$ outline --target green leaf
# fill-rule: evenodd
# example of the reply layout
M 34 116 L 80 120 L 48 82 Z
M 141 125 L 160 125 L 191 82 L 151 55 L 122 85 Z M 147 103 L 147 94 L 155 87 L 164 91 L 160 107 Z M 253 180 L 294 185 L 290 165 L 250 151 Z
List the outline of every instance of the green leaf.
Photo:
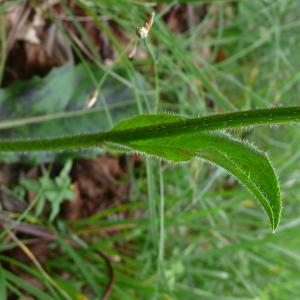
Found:
M 105 101 L 111 113 L 114 122 L 118 121 L 122 118 L 131 116 L 137 114 L 137 107 L 134 98 L 134 91 L 123 83 L 112 77 L 104 73 L 97 65 L 86 62 L 74 66 L 70 63 L 57 68 L 53 68 L 49 74 L 44 78 L 36 77 L 26 81 L 17 81 L 8 87 L 0 89 L 0 137 L 5 138 L 43 137 L 46 135 L 50 137 L 64 136 L 68 134 L 74 134 L 86 132 L 93 132 L 101 130 L 106 130 L 111 127 L 105 107 L 104 102 Z M 96 89 L 96 84 L 93 77 L 103 81 L 98 99 L 92 109 L 86 109 L 86 102 Z M 145 83 L 141 78 L 141 87 L 147 90 Z
M 277 228 L 280 219 L 281 209 L 281 203 L 279 185 L 277 177 L 266 154 L 259 150 L 251 144 L 234 138 L 224 132 L 216 131 L 199 131 L 194 133 L 189 132 L 173 136 L 147 139 L 141 139 L 111 144 L 113 146 L 145 154 L 175 162 L 185 162 L 197 157 L 207 160 L 223 168 L 236 177 L 241 183 L 247 187 L 262 205 L 268 215 L 273 231 Z M 183 117 L 175 116 L 165 114 L 163 115 L 146 115 L 135 117 L 121 122 L 112 130 L 122 130 L 152 125 L 164 124 L 184 119 Z
M 6 279 L 3 267 L 2 266 L 0 262 L 0 299 L 7 299 L 6 281 Z
M 49 217 L 49 221 L 52 222 L 56 218 L 60 211 L 61 204 L 65 201 L 70 201 L 74 199 L 74 191 L 73 193 L 71 178 L 69 177 L 69 173 L 72 167 L 72 161 L 68 160 L 65 164 L 59 175 L 53 179 L 49 177 L 49 173 L 46 173 L 41 177 L 37 180 L 23 178 L 20 183 L 21 186 L 30 191 L 37 193 L 36 197 L 38 198 L 36 209 L 36 217 L 42 214 L 46 201 L 50 202 L 51 208 L 51 213 Z
M 54 137 L 95 132 L 107 130 L 115 123 L 124 118 L 138 114 L 138 108 L 134 95 L 136 91 L 150 107 L 154 97 L 146 93 L 150 90 L 142 76 L 137 73 L 134 78 L 136 86 L 130 86 L 106 73 L 94 64 L 84 62 L 75 66 L 69 63 L 57 68 L 53 68 L 45 78 L 37 77 L 24 81 L 17 81 L 5 88 L 0 88 L 0 139 L 9 139 Z M 95 91 L 97 84 L 102 81 L 98 98 L 94 106 L 88 110 L 86 106 L 87 101 Z M 34 158 L 42 156 L 44 161 L 49 160 L 49 154 L 40 155 L 35 154 L 30 155 Z M 118 69 L 119 76 L 127 80 L 124 70 Z M 10 160 L 17 161 L 17 155 L 10 155 Z M 0 157 L 7 161 L 8 157 L 0 153 Z

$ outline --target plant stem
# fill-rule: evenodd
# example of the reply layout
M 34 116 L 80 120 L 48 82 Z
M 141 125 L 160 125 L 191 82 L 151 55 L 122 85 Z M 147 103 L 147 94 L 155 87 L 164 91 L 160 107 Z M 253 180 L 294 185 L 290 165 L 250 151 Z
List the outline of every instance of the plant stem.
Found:
M 110 142 L 119 143 L 142 139 L 147 139 L 170 136 L 185 133 L 196 133 L 197 131 L 244 127 L 249 126 L 266 125 L 287 123 L 294 122 L 300 122 L 300 105 L 293 107 L 289 107 L 266 109 L 237 112 L 194 118 L 187 118 L 174 122 L 122 130 L 116 130 L 91 134 L 87 134 L 63 137 L 51 139 L 4 141 L 0 141 L 0 151 L 15 151 L 19 152 L 32 151 L 52 151 L 94 147 L 100 147 L 105 142 Z

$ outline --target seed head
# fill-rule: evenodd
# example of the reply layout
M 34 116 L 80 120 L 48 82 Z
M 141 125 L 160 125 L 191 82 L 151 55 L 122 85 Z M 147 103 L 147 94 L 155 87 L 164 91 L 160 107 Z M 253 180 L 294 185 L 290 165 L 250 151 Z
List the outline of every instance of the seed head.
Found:
M 152 27 L 155 15 L 155 14 L 153 11 L 152 14 L 147 18 L 142 27 L 137 27 L 136 33 L 139 38 L 143 39 L 147 38 L 148 35 L 151 28 Z

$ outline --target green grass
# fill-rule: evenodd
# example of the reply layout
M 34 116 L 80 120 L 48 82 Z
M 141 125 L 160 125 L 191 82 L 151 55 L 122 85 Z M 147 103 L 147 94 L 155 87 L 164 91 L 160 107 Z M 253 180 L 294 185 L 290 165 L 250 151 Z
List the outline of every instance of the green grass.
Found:
M 76 299 L 84 293 L 89 299 L 100 299 L 109 278 L 109 270 L 97 251 L 105 253 L 111 257 L 115 275 L 115 281 L 110 299 L 207 299 L 230 300 L 252 299 L 271 300 L 300 299 L 299 210 L 300 204 L 299 125 L 281 127 L 261 128 L 233 131 L 236 136 L 249 139 L 268 153 L 279 176 L 282 191 L 283 207 L 281 223 L 275 235 L 271 233 L 265 215 L 248 192 L 222 170 L 199 161 L 173 166 L 153 160 L 145 160 L 138 177 L 130 165 L 130 179 L 132 187 L 130 203 L 101 212 L 89 218 L 75 222 L 59 220 L 53 225 L 42 219 L 37 222 L 47 227 L 57 239 L 50 243 L 54 253 L 42 266 L 55 284 L 48 281 L 43 292 L 2 267 L 5 261 L 15 265 L 41 282 L 45 280 L 44 276 L 36 266 L 19 262 L 5 255 L 0 255 L 0 296 L 11 290 L 18 294 L 28 293 L 38 299 Z M 157 14 L 148 42 L 157 61 L 157 66 L 153 69 L 153 59 L 150 55 L 144 60 L 129 60 L 115 38 L 98 15 L 104 15 L 115 21 L 134 39 L 136 26 L 143 24 L 145 13 L 152 11 L 143 1 L 103 1 L 78 1 L 88 13 L 107 34 L 118 50 L 118 57 L 109 68 L 103 66 L 105 74 L 100 78 L 93 78 L 95 86 L 100 89 L 108 78 L 113 76 L 131 87 L 139 113 L 168 111 L 193 116 L 247 109 L 299 105 L 299 46 L 300 8 L 297 0 L 280 0 L 276 1 L 238 0 L 235 8 L 227 1 L 213 1 L 218 13 L 210 10 L 204 20 L 183 34 L 173 34 L 161 19 L 173 4 L 168 4 L 162 12 Z M 145 79 L 154 98 L 159 94 L 158 106 L 153 105 L 143 93 L 138 81 L 139 77 Z M 136 218 L 120 219 L 113 217 L 123 210 L 128 210 Z M 114 122 L 114 116 L 110 114 L 111 104 L 106 101 L 107 122 Z M 30 222 L 33 218 L 34 210 L 17 220 Z M 226 58 L 218 64 L 213 59 L 220 50 Z M 218 26 L 209 27 L 210 21 L 217 16 L 220 20 Z M 73 247 L 65 243 L 70 237 L 80 246 Z M 214 100 L 213 108 L 206 107 L 207 98 Z M 90 45 L 95 62 L 102 63 Z M 203 47 L 212 47 L 210 54 L 205 56 Z M 80 55 L 80 50 L 73 41 L 73 49 Z M 147 47 L 140 41 L 138 47 L 147 51 Z M 67 36 L 59 20 L 54 20 Z M 6 43 L 6 37 L 1 35 L 1 45 Z M 109 234 L 109 229 L 117 229 L 114 235 Z M 93 77 L 93 73 L 87 64 L 87 72 Z M 80 29 L 80 24 L 74 17 L 74 22 Z M 200 4 L 193 3 L 192 10 Z M 1 244 L 7 243 L 2 236 Z M 67 274 L 67 281 L 62 274 Z

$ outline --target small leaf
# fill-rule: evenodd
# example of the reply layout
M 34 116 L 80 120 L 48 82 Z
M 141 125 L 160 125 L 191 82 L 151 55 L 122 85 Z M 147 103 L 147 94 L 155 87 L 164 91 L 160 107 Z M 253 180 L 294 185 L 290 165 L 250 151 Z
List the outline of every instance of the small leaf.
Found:
M 241 141 L 219 131 L 212 131 L 188 132 L 174 136 L 147 139 L 143 140 L 141 139 L 128 142 L 120 142 L 112 146 L 125 148 L 130 151 L 136 151 L 175 162 L 185 162 L 197 157 L 207 160 L 223 168 L 236 177 L 240 182 L 246 186 L 263 206 L 269 218 L 273 232 L 277 227 L 280 219 L 281 207 L 280 193 L 278 180 L 273 168 L 267 156 L 261 151 L 249 143 Z M 113 130 L 120 130 L 167 123 L 185 119 L 182 117 L 164 114 L 162 115 L 143 115 L 120 122 Z
M 22 179 L 21 184 L 26 190 L 31 191 L 37 193 L 36 197 L 38 197 L 36 208 L 36 216 L 40 216 L 42 214 L 46 201 L 50 202 L 51 208 L 51 213 L 49 217 L 49 221 L 52 222 L 56 218 L 60 211 L 61 204 L 65 201 L 74 199 L 74 192 L 73 192 L 71 179 L 68 175 L 72 167 L 72 161 L 68 160 L 65 164 L 59 175 L 53 179 L 49 177 L 48 173 L 45 174 L 37 180 L 27 179 Z

